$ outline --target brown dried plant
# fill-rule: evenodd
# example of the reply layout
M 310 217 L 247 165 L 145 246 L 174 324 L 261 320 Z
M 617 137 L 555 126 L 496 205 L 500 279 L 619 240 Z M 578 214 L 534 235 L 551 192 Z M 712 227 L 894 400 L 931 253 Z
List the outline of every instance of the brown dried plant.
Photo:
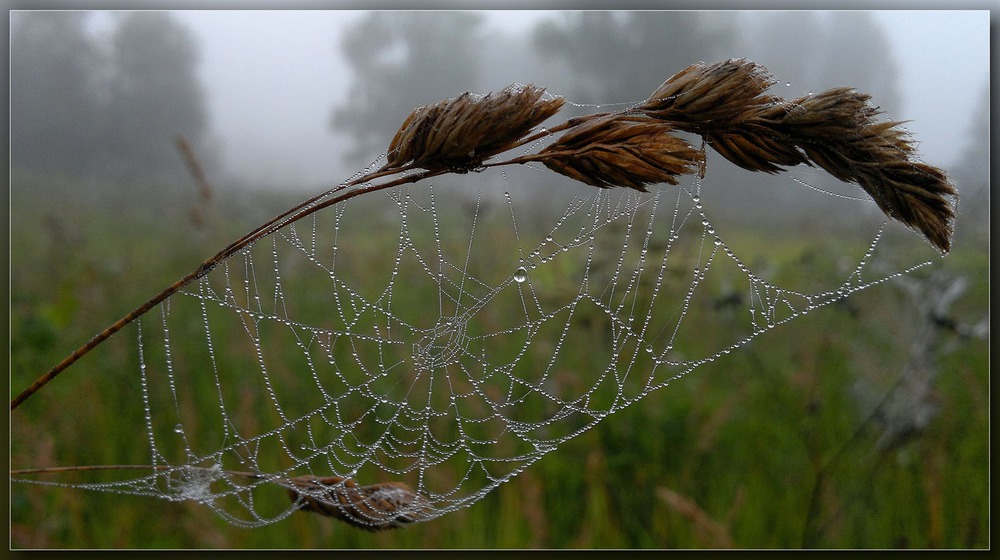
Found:
M 536 128 L 559 111 L 565 101 L 533 85 L 513 86 L 480 97 L 470 93 L 415 109 L 405 120 L 388 145 L 385 165 L 299 204 L 244 235 L 78 348 L 11 401 L 11 411 L 84 355 L 191 282 L 201 278 L 231 256 L 284 227 L 319 210 L 360 195 L 449 173 L 463 173 L 501 165 L 539 163 L 558 173 L 598 188 L 625 187 L 642 190 L 655 183 L 676 184 L 678 176 L 704 170 L 704 154 L 673 134 L 675 130 L 695 133 L 726 159 L 747 170 L 775 173 L 800 163 L 822 168 L 840 180 L 855 183 L 870 194 L 884 214 L 917 230 L 942 252 L 949 251 L 957 194 L 943 171 L 916 160 L 915 151 L 899 122 L 876 122 L 879 112 L 866 95 L 845 87 L 787 101 L 767 92 L 776 80 L 762 67 L 742 58 L 711 64 L 695 64 L 667 79 L 648 99 L 624 111 L 576 117 L 549 128 Z M 429 517 L 428 501 L 401 482 L 384 482 L 364 487 L 347 478 L 303 476 L 288 479 L 243 473 L 285 486 L 300 509 L 333 517 L 372 531 L 402 526 Z M 490 162 L 491 158 L 545 139 L 552 141 L 539 151 Z M 131 466 L 88 466 L 11 471 L 20 473 L 109 468 L 142 468 Z
M 334 476 L 322 478 L 308 475 L 287 479 L 290 498 L 304 511 L 312 512 L 338 519 L 358 528 L 374 532 L 401 527 L 428 517 L 430 512 L 428 501 L 416 493 L 403 482 L 386 482 L 360 487 L 353 479 Z
M 485 159 L 510 149 L 536 126 L 556 113 L 565 102 L 561 97 L 544 98 L 544 89 L 532 85 L 520 86 L 512 84 L 500 92 L 478 97 L 468 91 L 456 98 L 417 108 L 405 119 L 390 143 L 384 171 L 408 166 L 464 172 L 478 168 Z
M 744 59 L 733 59 L 709 65 L 696 64 L 670 77 L 646 100 L 633 110 L 703 136 L 707 144 L 731 162 L 748 170 L 774 173 L 802 163 L 822 168 L 839 180 L 857 184 L 868 193 L 887 216 L 921 232 L 942 253 L 950 250 L 957 191 L 941 170 L 918 161 L 906 132 L 898 127 L 904 122 L 878 122 L 879 109 L 870 103 L 870 96 L 846 87 L 835 88 L 816 94 L 787 101 L 766 92 L 776 81 L 764 68 Z
M 539 161 L 551 170 L 590 185 L 603 188 L 622 186 L 644 191 L 647 185 L 659 183 L 676 184 L 678 176 L 694 172 L 703 161 L 703 153 L 670 133 L 674 128 L 668 124 L 640 115 L 614 114 L 592 119 L 574 127 L 536 155 L 520 157 L 522 162 Z

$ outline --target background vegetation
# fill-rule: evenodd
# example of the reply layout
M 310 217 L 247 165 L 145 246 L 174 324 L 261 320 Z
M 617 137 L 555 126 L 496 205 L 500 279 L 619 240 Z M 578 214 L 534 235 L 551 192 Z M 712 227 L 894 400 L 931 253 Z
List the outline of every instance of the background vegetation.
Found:
M 988 342 L 972 328 L 986 318 L 988 260 L 983 252 L 960 246 L 929 273 L 963 276 L 970 288 L 940 317 L 930 317 L 899 281 L 873 288 L 770 333 L 732 355 L 702 367 L 561 446 L 472 507 L 401 531 L 370 535 L 329 519 L 303 514 L 255 531 L 232 527 L 200 505 L 62 488 L 13 485 L 11 542 L 14 547 L 286 547 L 290 548 L 423 547 L 981 547 L 988 545 Z M 18 209 L 13 228 L 12 387 L 18 390 L 62 355 L 163 285 L 195 267 L 209 253 L 292 200 L 262 194 L 249 199 L 226 192 L 217 207 L 202 209 L 210 222 L 192 222 L 190 210 L 199 197 L 177 193 L 173 204 L 154 209 L 131 197 L 96 198 L 52 179 L 18 176 L 13 196 Z M 150 456 L 140 416 L 134 339 L 126 334 L 85 359 L 12 414 L 13 467 L 107 463 L 145 463 Z M 822 239 L 754 226 L 745 239 L 767 239 L 772 248 L 765 264 L 775 277 L 790 284 L 839 275 L 835 255 L 855 255 L 865 239 Z M 931 390 L 904 398 L 899 413 L 877 404 L 885 395 L 899 401 L 904 377 L 930 367 Z M 718 348 L 726 325 L 695 325 L 706 348 Z M 920 244 L 908 233 L 884 243 Z M 914 418 L 929 409 L 931 418 L 924 425 Z M 692 309 L 688 321 L 699 322 L 702 310 Z M 580 348 L 580 367 L 587 367 L 587 354 Z

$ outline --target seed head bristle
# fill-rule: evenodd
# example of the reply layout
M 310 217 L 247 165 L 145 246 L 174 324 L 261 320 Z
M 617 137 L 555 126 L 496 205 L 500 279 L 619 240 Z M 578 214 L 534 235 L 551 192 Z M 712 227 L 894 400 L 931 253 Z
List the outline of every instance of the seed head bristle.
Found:
M 508 150 L 536 126 L 556 113 L 565 102 L 561 97 L 544 96 L 544 89 L 529 85 L 511 85 L 501 91 L 477 97 L 467 92 L 453 99 L 447 99 L 432 105 L 419 107 L 409 114 L 394 136 L 388 148 L 387 162 L 383 169 L 393 169 L 408 165 L 430 169 L 443 169 L 462 172 L 477 168 L 488 158 Z

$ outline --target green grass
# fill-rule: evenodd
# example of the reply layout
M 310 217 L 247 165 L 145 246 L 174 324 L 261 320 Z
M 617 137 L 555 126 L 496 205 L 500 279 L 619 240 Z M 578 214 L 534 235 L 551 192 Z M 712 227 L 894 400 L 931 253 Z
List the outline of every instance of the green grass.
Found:
M 989 544 L 988 342 L 943 334 L 956 346 L 939 357 L 940 372 L 934 392 L 939 411 L 926 429 L 893 450 L 876 450 L 877 436 L 851 393 L 859 379 L 888 391 L 901 374 L 920 318 L 899 287 L 891 283 L 855 294 L 845 304 L 825 307 L 757 338 L 752 343 L 669 384 L 568 441 L 469 508 L 398 531 L 369 534 L 332 520 L 302 513 L 254 531 L 233 526 L 199 505 L 67 488 L 14 484 L 11 489 L 12 548 L 398 548 L 702 548 L 722 546 L 712 522 L 738 547 L 986 548 Z M 12 187 L 11 386 L 15 393 L 88 338 L 244 232 L 295 201 L 295 197 L 221 195 L 206 212 L 208 226 L 198 228 L 189 216 L 192 195 L 127 190 L 96 192 L 91 187 L 16 175 Z M 11 414 L 12 468 L 83 464 L 148 463 L 133 332 L 104 344 Z M 725 232 L 738 254 L 755 254 L 754 247 L 768 247 L 760 263 L 779 284 L 803 285 L 845 276 L 836 258 L 858 259 L 868 240 L 802 235 L 778 229 L 736 225 Z M 204 438 L 209 451 L 219 439 L 213 380 L 196 363 L 177 356 L 186 428 Z M 958 321 L 975 322 L 987 312 L 989 255 L 978 249 L 960 247 L 934 266 L 968 276 L 970 288 L 951 310 Z M 380 274 L 371 256 L 393 249 L 398 231 L 380 232 L 376 235 L 338 256 L 338 266 Z M 694 309 L 685 320 L 691 334 L 683 343 L 692 353 L 712 351 L 727 343 L 725 323 L 700 323 L 702 314 Z M 253 357 L 240 354 L 237 327 L 215 331 L 220 348 L 234 349 L 230 366 L 250 369 L 247 383 L 254 384 Z M 285 388 L 303 383 L 293 366 L 302 353 L 290 348 L 286 363 L 271 370 Z M 266 407 L 259 395 L 247 397 L 235 420 L 248 427 Z M 583 371 L 601 344 L 582 339 L 571 366 Z M 660 489 L 676 492 L 698 507 L 688 511 L 669 505 Z M 477 236 L 499 240 L 504 224 L 478 223 Z M 321 321 L 327 307 L 306 298 L 303 307 Z M 912 237 L 888 235 L 886 247 L 920 243 Z M 533 281 L 560 281 L 551 267 L 539 269 Z M 201 319 L 177 321 L 179 341 L 186 323 L 197 335 Z M 68 476 L 59 480 L 112 480 L 109 475 Z M 311 279 L 287 278 L 309 294 Z

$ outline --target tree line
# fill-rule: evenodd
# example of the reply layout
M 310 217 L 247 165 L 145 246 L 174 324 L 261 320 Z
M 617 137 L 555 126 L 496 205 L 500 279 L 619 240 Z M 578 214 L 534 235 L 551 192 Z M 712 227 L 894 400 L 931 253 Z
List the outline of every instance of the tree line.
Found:
M 182 134 L 197 151 L 205 143 L 208 121 L 203 88 L 197 76 L 198 50 L 194 36 L 167 12 L 123 12 L 111 14 L 110 31 L 99 33 L 93 30 L 94 13 L 77 11 L 41 11 L 11 13 L 10 102 L 11 164 L 13 168 L 64 174 L 80 178 L 168 181 L 182 177 L 186 170 L 175 146 L 176 138 Z

